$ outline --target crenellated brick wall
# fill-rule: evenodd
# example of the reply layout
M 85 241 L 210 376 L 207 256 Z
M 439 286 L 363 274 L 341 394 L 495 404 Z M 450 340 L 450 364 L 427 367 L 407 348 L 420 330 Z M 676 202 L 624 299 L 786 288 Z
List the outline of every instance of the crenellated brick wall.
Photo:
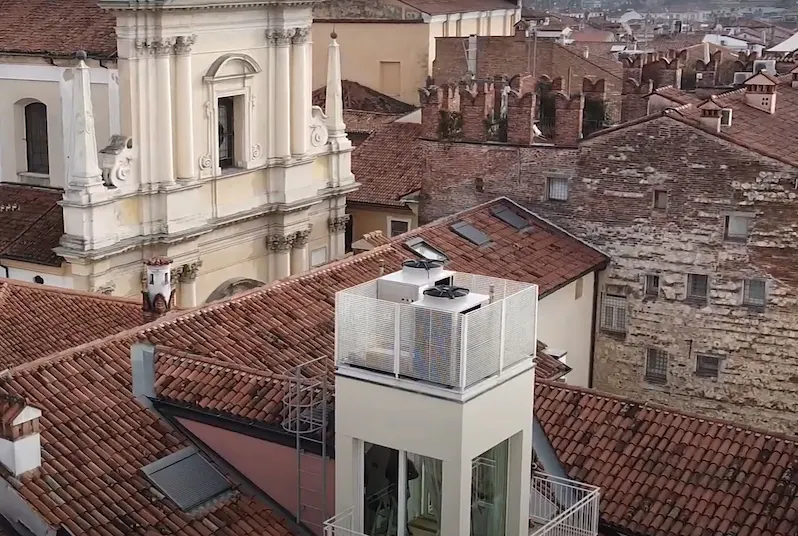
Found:
M 608 253 L 613 260 L 600 284 L 602 289 L 614 288 L 626 296 L 626 334 L 598 332 L 595 353 L 595 388 L 785 432 L 798 432 L 798 282 L 798 170 L 690 126 L 674 118 L 665 116 L 600 133 L 572 148 L 424 142 L 427 166 L 423 182 L 420 218 L 423 223 L 505 194 Z M 668 353 L 667 384 L 657 386 L 644 380 L 646 348 L 658 348 Z M 724 241 L 724 217 L 732 212 L 754 215 L 748 242 Z M 767 303 L 763 310 L 741 305 L 743 280 L 753 278 L 767 279 Z M 700 305 L 685 300 L 688 273 L 709 275 L 709 301 Z M 721 371 L 717 380 L 696 375 L 696 354 L 721 356 Z M 568 200 L 547 200 L 547 181 L 554 177 L 568 180 Z M 659 276 L 659 295 L 647 296 L 643 290 L 646 273 Z M 666 192 L 667 207 L 655 208 L 654 191 Z M 480 177 L 481 192 L 473 186 Z

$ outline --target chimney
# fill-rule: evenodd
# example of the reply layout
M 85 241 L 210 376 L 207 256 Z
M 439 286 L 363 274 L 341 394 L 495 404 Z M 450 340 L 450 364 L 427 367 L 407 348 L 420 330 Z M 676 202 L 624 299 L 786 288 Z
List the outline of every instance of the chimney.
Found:
M 142 291 L 143 297 L 143 307 L 144 311 L 158 314 L 162 314 L 170 310 L 174 303 L 174 298 L 175 292 L 172 288 L 171 283 L 171 274 L 172 260 L 164 257 L 155 257 L 145 262 L 146 270 L 146 280 L 147 290 Z
M 24 398 L 7 395 L 0 395 L 0 463 L 16 477 L 41 466 L 41 448 L 40 425 L 41 410 L 28 404 Z
M 472 82 L 459 88 L 460 109 L 463 121 L 463 140 L 485 142 L 488 137 L 488 122 L 493 119 L 495 97 L 493 84 L 485 82 Z
M 622 123 L 643 117 L 648 114 L 648 96 L 653 92 L 653 83 L 650 79 L 643 83 L 638 83 L 630 79 L 625 79 L 622 87 L 621 118 Z
M 721 128 L 722 112 L 722 107 L 715 102 L 715 96 L 713 95 L 712 97 L 697 107 L 700 111 L 700 122 L 715 133 L 720 132 Z
M 533 127 L 534 123 L 534 116 L 536 104 L 536 94 L 533 92 L 523 93 L 512 90 L 507 93 L 507 142 L 512 144 L 525 145 L 530 145 L 534 142 L 535 135 Z
M 562 92 L 555 93 L 555 110 L 554 143 L 557 146 L 576 146 L 581 136 L 583 120 L 584 96 L 580 94 L 569 96 Z
M 156 350 L 153 345 L 146 343 L 136 343 L 131 346 L 131 359 L 132 391 L 133 395 L 143 404 L 147 406 L 151 406 L 151 399 L 155 398 L 155 364 Z
M 778 82 L 763 71 L 751 77 L 744 83 L 745 89 L 745 98 L 748 105 L 771 114 L 775 114 Z

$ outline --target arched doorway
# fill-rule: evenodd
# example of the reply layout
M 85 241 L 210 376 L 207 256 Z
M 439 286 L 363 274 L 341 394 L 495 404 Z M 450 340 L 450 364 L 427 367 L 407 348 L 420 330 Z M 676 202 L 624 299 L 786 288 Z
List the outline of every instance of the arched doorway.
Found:
M 221 300 L 251 289 L 263 286 L 265 283 L 257 280 L 245 278 L 234 278 L 225 282 L 218 287 L 210 294 L 205 303 L 209 303 Z

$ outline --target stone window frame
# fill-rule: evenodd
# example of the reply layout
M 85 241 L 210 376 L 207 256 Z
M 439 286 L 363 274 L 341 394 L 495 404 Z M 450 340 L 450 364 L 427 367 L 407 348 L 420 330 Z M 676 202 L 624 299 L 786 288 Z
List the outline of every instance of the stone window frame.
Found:
M 643 293 L 644 297 L 649 298 L 656 298 L 660 296 L 661 288 L 661 275 L 657 273 L 645 273 L 643 276 Z M 650 278 L 656 278 L 656 292 L 650 292 Z
M 208 153 L 200 159 L 200 177 L 219 176 L 223 174 L 219 159 L 218 132 L 219 108 L 219 99 L 230 97 L 234 99 L 233 111 L 234 137 L 234 145 L 233 154 L 236 159 L 232 167 L 224 169 L 224 174 L 252 169 L 260 165 L 259 159 L 263 155 L 260 145 L 253 143 L 255 96 L 253 85 L 253 78 L 263 71 L 258 63 L 249 55 L 240 53 L 228 53 L 217 58 L 202 78 L 206 93 L 206 116 L 208 120 Z M 222 68 L 230 62 L 237 62 L 243 66 L 242 72 L 228 75 L 220 74 Z
M 396 216 L 392 215 L 387 215 L 387 222 L 386 235 L 390 238 L 409 232 L 412 228 L 412 219 L 410 218 Z M 399 235 L 392 235 L 392 225 L 394 221 L 408 224 L 407 225 L 407 230 Z
M 694 375 L 700 378 L 711 379 L 719 379 L 722 371 L 723 363 L 725 359 L 725 356 L 714 354 L 710 352 L 695 352 L 694 369 Z M 713 367 L 701 367 L 701 359 L 715 360 L 716 364 L 714 372 L 710 370 Z
M 52 169 L 52 148 L 50 130 L 52 126 L 51 117 L 52 109 L 45 101 L 34 97 L 24 97 L 14 103 L 13 117 L 14 133 L 14 155 L 16 159 L 16 173 L 22 183 L 40 186 L 49 186 Z M 45 121 L 45 134 L 47 147 L 47 173 L 31 171 L 28 158 L 30 148 L 27 130 L 28 126 L 28 120 L 27 112 L 29 105 L 40 104 L 44 107 Z
M 769 281 L 764 278 L 753 277 L 744 279 L 742 281 L 740 292 L 740 302 L 742 306 L 754 311 L 763 312 L 766 308 L 769 292 Z M 753 281 L 764 283 L 763 294 L 764 294 L 762 303 L 757 303 L 747 300 L 746 295 L 746 286 L 750 284 Z
M 709 303 L 712 284 L 712 279 L 709 274 L 696 272 L 694 273 L 689 273 L 685 275 L 685 296 L 684 300 L 687 302 L 696 304 L 705 305 Z M 706 277 L 706 293 L 704 297 L 691 294 L 691 277 Z
M 668 381 L 669 364 L 670 360 L 670 354 L 665 350 L 655 347 L 646 347 L 645 351 L 644 370 L 643 378 L 646 383 L 657 386 L 662 386 L 667 385 Z
M 667 189 L 658 188 L 653 190 L 652 197 L 652 209 L 664 211 L 668 209 L 669 199 L 669 193 Z M 664 194 L 665 201 L 664 206 L 658 206 L 658 194 Z
M 751 234 L 751 230 L 755 214 L 748 212 L 726 212 L 722 214 L 723 236 L 723 242 L 740 243 L 746 243 Z M 746 220 L 746 233 L 744 236 L 735 234 L 730 236 L 729 231 L 731 218 L 742 218 Z

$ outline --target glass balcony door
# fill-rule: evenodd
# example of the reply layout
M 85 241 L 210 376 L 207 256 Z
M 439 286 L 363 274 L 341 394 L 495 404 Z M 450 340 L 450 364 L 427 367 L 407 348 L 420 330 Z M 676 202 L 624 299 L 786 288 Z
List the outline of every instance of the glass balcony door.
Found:
M 471 536 L 504 536 L 506 532 L 506 523 L 508 480 L 508 441 L 506 440 L 472 461 L 471 532 Z

